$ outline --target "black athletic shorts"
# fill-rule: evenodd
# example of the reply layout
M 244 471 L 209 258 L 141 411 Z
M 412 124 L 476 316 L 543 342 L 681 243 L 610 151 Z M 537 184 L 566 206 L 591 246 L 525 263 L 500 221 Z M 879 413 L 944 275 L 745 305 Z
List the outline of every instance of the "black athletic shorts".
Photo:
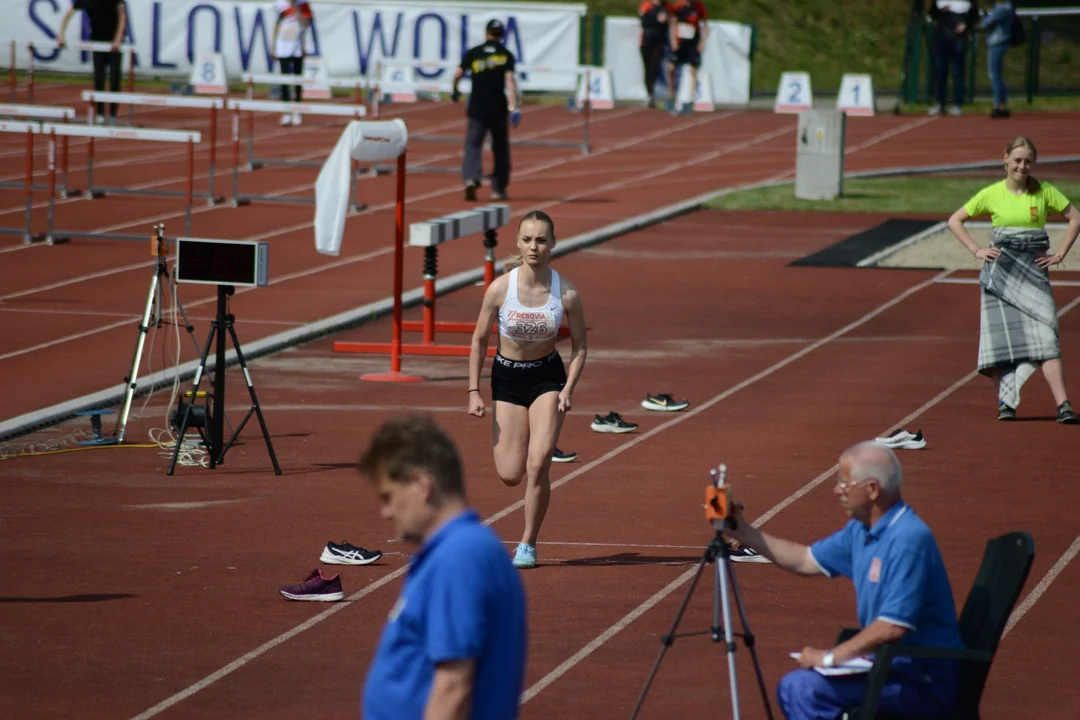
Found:
M 565 387 L 567 376 L 562 359 L 556 349 L 549 356 L 533 361 L 517 361 L 508 359 L 496 353 L 493 364 L 491 376 L 492 400 L 528 407 L 542 394 L 561 391 Z
M 689 65 L 695 68 L 699 68 L 701 64 L 701 57 L 697 47 L 697 41 L 693 40 L 680 43 L 674 52 L 674 65 L 677 67 L 683 65 Z

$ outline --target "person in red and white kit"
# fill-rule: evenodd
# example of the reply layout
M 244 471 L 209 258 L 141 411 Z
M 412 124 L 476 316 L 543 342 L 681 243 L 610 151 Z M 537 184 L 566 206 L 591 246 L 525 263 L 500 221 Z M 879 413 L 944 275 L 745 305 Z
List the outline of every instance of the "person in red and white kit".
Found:
M 306 43 L 313 16 L 310 4 L 307 0 L 276 0 L 274 7 L 276 18 L 274 31 L 273 56 L 279 61 L 282 74 L 303 75 L 304 58 L 307 52 Z M 300 102 L 302 98 L 302 89 L 300 85 L 281 85 L 281 99 L 286 102 L 291 101 Z M 299 113 L 284 113 L 281 118 L 280 125 L 300 125 L 303 119 Z
M 681 66 L 686 65 L 690 67 L 691 88 L 696 88 L 698 71 L 708 34 L 706 9 L 699 0 L 678 0 L 671 4 L 669 24 L 671 45 L 673 58 L 668 67 L 668 83 L 669 97 L 667 109 L 674 114 L 689 109 L 685 108 L 675 108 L 676 92 L 675 79 Z

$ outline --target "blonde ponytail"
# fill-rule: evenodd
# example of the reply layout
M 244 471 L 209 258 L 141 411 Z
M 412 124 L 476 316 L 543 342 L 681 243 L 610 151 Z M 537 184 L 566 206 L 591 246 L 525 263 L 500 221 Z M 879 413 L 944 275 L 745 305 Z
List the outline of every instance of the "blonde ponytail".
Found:
M 1034 160 L 1037 160 L 1038 152 L 1033 142 L 1028 138 L 1024 136 L 1017 136 L 1005 147 L 1005 154 L 1007 158 L 1015 149 L 1022 147 L 1029 149 L 1032 153 Z M 1041 188 L 1041 184 L 1034 176 L 1029 175 L 1027 179 L 1027 190 L 1031 193 L 1037 193 Z M 1008 166 L 1007 163 L 1003 163 L 1007 173 Z

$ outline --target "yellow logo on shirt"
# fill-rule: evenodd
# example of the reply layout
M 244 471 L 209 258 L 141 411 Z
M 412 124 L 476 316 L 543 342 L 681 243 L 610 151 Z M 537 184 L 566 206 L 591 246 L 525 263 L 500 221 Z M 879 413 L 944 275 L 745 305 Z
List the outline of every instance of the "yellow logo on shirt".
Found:
M 502 67 L 508 63 L 509 56 L 505 54 L 493 54 L 484 58 L 473 61 L 471 66 L 473 74 Z

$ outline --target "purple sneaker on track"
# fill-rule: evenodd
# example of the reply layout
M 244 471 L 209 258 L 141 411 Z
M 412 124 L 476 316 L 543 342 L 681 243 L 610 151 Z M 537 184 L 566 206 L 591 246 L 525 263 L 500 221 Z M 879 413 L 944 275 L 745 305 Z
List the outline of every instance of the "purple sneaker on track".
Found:
M 340 576 L 336 575 L 329 579 L 323 576 L 321 569 L 315 569 L 302 583 L 281 587 L 280 592 L 285 598 L 296 601 L 330 602 L 343 600 L 344 596 Z

